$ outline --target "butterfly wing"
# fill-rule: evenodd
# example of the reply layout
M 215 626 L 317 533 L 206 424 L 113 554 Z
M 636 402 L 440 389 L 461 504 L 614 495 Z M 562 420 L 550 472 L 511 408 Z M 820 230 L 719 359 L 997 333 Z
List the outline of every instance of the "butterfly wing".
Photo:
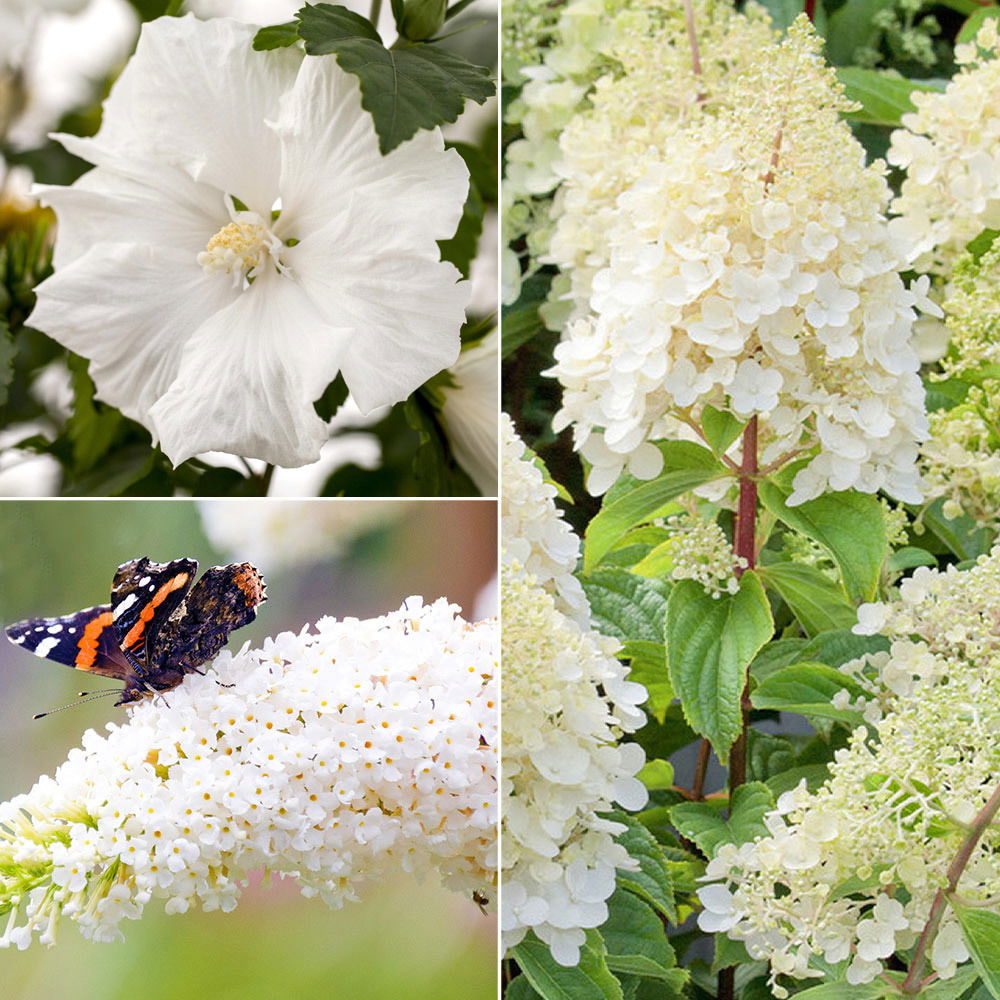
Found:
M 82 670 L 128 682 L 136 673 L 121 651 L 113 626 L 111 605 L 101 605 L 61 617 L 28 619 L 7 627 L 5 632 L 12 643 L 28 650 L 38 656 Z
M 140 675 L 149 672 L 147 652 L 154 640 L 156 633 L 182 603 L 197 574 L 197 561 L 192 559 L 179 559 L 164 563 L 151 562 L 146 556 L 123 564 L 116 570 L 111 593 L 111 604 L 114 632 L 124 657 Z
M 184 600 L 182 607 L 158 631 L 150 647 L 149 661 L 151 670 L 174 668 L 182 671 L 194 669 L 214 657 L 228 641 L 231 632 L 256 619 L 256 609 L 266 599 L 265 584 L 258 570 L 250 562 L 209 568 Z

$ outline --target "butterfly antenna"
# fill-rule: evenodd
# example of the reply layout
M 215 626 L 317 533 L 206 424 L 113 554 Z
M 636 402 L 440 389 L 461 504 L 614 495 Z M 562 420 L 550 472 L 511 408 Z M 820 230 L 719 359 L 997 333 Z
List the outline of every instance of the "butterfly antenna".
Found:
M 109 694 L 120 694 L 122 689 L 104 689 L 99 692 L 91 692 L 88 696 L 55 709 L 50 710 L 40 713 L 34 715 L 32 719 L 37 720 L 64 710 L 68 708 L 72 708 L 90 701 L 96 700 Z

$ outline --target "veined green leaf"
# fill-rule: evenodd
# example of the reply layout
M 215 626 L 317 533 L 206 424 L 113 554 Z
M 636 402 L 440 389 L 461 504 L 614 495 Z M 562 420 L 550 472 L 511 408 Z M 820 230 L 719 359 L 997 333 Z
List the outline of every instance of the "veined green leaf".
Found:
M 742 731 L 741 697 L 751 661 L 763 645 L 773 636 L 773 621 L 765 593 L 755 573 L 747 570 L 742 576 L 738 593 L 711 597 L 696 581 L 684 580 L 675 585 L 668 602 L 666 636 L 668 666 L 675 694 L 680 698 L 686 719 L 694 730 L 709 739 L 724 764 L 729 750 Z
M 889 551 L 883 510 L 876 496 L 852 491 L 829 493 L 796 506 L 787 506 L 788 492 L 771 482 L 762 482 L 759 489 L 760 499 L 766 508 L 788 526 L 817 541 L 829 551 L 839 566 L 849 598 L 855 603 L 874 600 L 880 579 L 881 569 Z

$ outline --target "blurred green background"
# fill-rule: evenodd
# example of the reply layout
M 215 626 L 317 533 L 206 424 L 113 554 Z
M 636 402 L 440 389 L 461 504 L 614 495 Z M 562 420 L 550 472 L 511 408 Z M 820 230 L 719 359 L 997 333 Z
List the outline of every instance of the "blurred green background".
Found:
M 141 554 L 162 561 L 189 555 L 208 565 L 250 559 L 262 570 L 269 594 L 256 622 L 232 636 L 230 648 L 312 622 L 323 615 L 368 617 L 396 609 L 407 596 L 446 597 L 463 607 L 466 619 L 496 612 L 489 585 L 496 569 L 496 504 L 492 501 L 10 501 L 0 502 L 0 620 L 5 625 L 24 617 L 62 614 L 107 601 L 115 567 Z M 249 1000 L 340 998 L 347 1000 L 491 1000 L 496 996 L 496 922 L 466 897 L 403 875 L 370 888 L 364 900 L 333 912 L 317 900 L 303 899 L 290 881 L 248 887 L 235 912 L 166 916 L 159 901 L 150 902 L 141 920 L 124 925 L 126 941 L 110 945 L 84 941 L 73 923 L 63 922 L 55 948 L 32 945 L 26 952 L 0 951 L 0 996 L 5 1000 L 118 1000 L 184 1000 L 188 997 Z M 73 701 L 77 691 L 112 685 L 2 643 L 0 647 L 0 800 L 28 790 L 41 773 L 52 773 L 88 727 L 100 730 L 109 719 L 123 720 L 126 712 L 103 699 L 33 722 L 32 714 Z

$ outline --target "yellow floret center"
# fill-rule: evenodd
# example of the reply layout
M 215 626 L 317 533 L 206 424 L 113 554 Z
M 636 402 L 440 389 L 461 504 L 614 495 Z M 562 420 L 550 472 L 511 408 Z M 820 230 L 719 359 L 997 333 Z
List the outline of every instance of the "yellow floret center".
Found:
M 275 238 L 264 226 L 249 222 L 230 222 L 216 233 L 208 242 L 204 251 L 198 255 L 197 261 L 206 273 L 221 271 L 241 277 L 248 276 L 263 264 L 271 253 Z

